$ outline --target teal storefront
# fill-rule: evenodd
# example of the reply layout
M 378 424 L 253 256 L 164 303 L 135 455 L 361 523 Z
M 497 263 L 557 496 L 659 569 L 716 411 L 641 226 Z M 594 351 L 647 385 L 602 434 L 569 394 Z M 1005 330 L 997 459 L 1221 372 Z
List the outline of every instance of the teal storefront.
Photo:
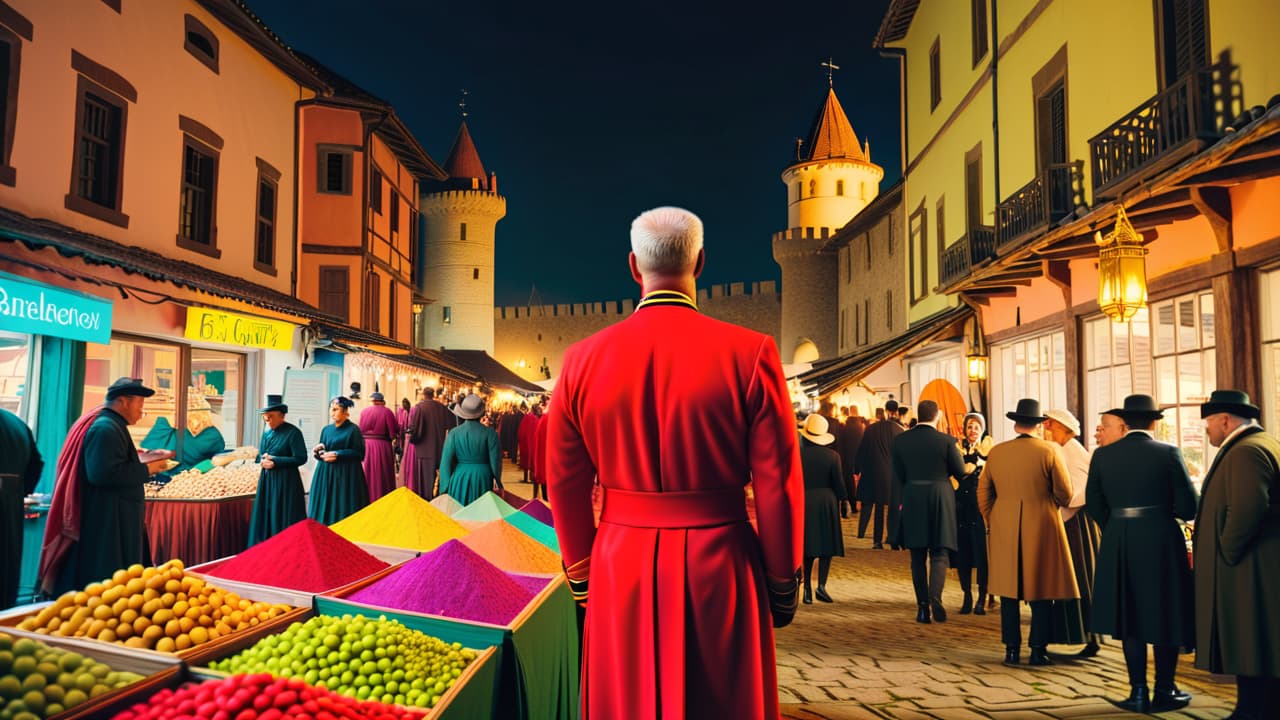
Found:
M 113 306 L 108 300 L 0 271 L 0 406 L 17 414 L 32 427 L 45 469 L 35 492 L 52 494 L 57 460 L 69 428 L 77 418 L 83 403 L 86 343 L 110 344 Z M 20 604 L 33 596 L 47 507 L 44 503 L 28 507 L 24 521 L 24 537 L 19 595 Z

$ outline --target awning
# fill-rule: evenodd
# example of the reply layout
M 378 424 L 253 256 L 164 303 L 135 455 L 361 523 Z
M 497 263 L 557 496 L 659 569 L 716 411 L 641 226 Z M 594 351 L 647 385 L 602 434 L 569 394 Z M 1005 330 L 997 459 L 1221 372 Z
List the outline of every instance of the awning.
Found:
M 491 357 L 484 350 L 451 350 L 447 349 L 440 352 L 449 361 L 467 370 L 477 376 L 484 383 L 494 387 L 504 388 L 527 394 L 546 392 L 539 386 L 524 379 Z
M 20 242 L 32 251 L 50 247 L 64 257 L 76 257 L 91 265 L 106 265 L 159 282 L 168 282 L 177 286 L 261 307 L 275 312 L 312 320 L 337 320 L 331 316 L 291 296 L 230 275 L 214 271 L 195 263 L 168 258 L 153 251 L 123 244 L 48 220 L 35 219 L 6 208 L 0 208 L 0 242 Z M 101 280 L 88 275 L 69 274 L 66 268 L 19 260 L 9 259 L 75 279 L 102 284 Z
M 861 351 L 825 362 L 815 363 L 815 368 L 797 378 L 804 387 L 816 386 L 819 394 L 824 395 L 862 379 L 892 359 L 936 340 L 963 334 L 963 325 L 973 314 L 972 307 L 963 304 L 931 316 L 918 322 L 903 334 Z

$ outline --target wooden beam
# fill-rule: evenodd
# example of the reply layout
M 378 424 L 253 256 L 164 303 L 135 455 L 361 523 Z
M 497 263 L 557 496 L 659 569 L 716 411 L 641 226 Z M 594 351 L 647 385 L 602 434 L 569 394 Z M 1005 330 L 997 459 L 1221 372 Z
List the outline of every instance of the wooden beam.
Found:
M 1177 188 L 1171 191 L 1146 199 L 1126 209 L 1129 214 L 1138 214 L 1171 208 L 1189 204 L 1191 201 L 1189 188 Z
M 1013 287 L 993 287 L 986 288 L 977 288 L 964 291 L 968 294 L 976 301 L 988 305 L 991 298 L 1004 297 L 1011 298 L 1017 296 L 1017 289 Z
M 1085 258 L 1097 258 L 1098 252 L 1096 245 L 1092 246 L 1076 246 L 1064 248 L 1053 248 L 1043 252 L 1037 253 L 1037 257 L 1045 261 L 1067 261 Z
M 1068 263 L 1064 260 L 1046 260 L 1043 264 L 1043 271 L 1046 278 L 1060 289 L 1064 299 L 1064 307 L 1071 308 L 1071 272 Z
M 1176 185 L 1183 187 L 1193 187 L 1205 185 L 1218 186 L 1228 186 L 1259 179 L 1274 177 L 1280 174 L 1280 156 L 1272 156 L 1225 165 L 1185 178 Z
M 1233 246 L 1232 224 L 1232 204 L 1229 190 L 1221 187 L 1198 187 L 1191 190 L 1191 203 L 1208 221 L 1216 239 L 1219 252 L 1229 252 Z
M 1190 219 L 1196 217 L 1199 213 L 1194 206 L 1189 205 L 1138 215 L 1129 215 L 1129 218 L 1135 229 L 1141 231 L 1161 225 L 1171 224 L 1178 221 Z
M 1280 155 L 1280 134 L 1275 134 L 1258 141 L 1239 148 L 1228 157 L 1225 162 L 1233 163 L 1241 161 Z

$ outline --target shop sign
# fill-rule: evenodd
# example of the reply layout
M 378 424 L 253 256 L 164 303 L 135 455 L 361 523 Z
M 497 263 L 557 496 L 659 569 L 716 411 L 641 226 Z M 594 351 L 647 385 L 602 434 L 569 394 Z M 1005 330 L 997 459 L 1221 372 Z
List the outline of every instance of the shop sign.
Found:
M 110 340 L 113 307 L 111 302 L 94 296 L 48 285 L 0 271 L 0 329 L 24 334 L 43 335 L 81 341 L 108 344 Z
M 201 341 L 285 351 L 292 350 L 294 326 L 289 323 L 226 312 L 193 307 L 187 309 L 187 318 L 184 336 L 189 339 Z

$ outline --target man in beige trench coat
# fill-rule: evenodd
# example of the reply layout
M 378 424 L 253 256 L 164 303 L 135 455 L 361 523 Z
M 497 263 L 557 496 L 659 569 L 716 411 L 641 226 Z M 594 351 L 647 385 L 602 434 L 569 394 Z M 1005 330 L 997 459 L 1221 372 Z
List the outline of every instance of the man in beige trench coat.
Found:
M 1005 664 L 1018 665 L 1021 642 L 1019 601 L 1027 601 L 1032 610 L 1029 665 L 1053 664 L 1045 649 L 1050 639 L 1051 601 L 1080 598 L 1059 508 L 1069 504 L 1073 489 L 1060 453 L 1035 434 L 1045 418 L 1036 399 L 1022 399 L 1006 417 L 1013 420 L 1017 438 L 995 445 L 980 476 L 977 491 L 979 507 L 989 531 L 989 592 L 1001 597 L 1002 640 L 1006 647 Z

